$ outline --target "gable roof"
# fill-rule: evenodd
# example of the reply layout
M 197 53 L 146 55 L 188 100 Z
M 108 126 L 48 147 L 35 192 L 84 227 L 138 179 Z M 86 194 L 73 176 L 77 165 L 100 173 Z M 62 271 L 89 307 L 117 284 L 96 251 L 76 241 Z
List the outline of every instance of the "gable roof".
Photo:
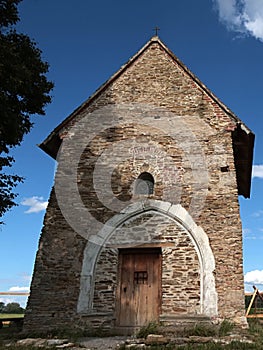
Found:
M 103 84 L 83 103 L 76 109 L 50 133 L 50 135 L 38 146 L 45 152 L 55 159 L 59 148 L 62 141 L 59 134 L 80 112 L 86 108 L 122 74 L 129 67 L 152 45 L 157 43 L 183 70 L 224 112 L 231 118 L 236 125 L 236 129 L 232 132 L 234 153 L 237 176 L 238 192 L 246 198 L 250 197 L 250 190 L 253 154 L 254 140 L 254 135 L 252 131 L 223 103 L 197 78 L 174 54 L 159 38 L 158 36 L 154 36 L 125 64 Z

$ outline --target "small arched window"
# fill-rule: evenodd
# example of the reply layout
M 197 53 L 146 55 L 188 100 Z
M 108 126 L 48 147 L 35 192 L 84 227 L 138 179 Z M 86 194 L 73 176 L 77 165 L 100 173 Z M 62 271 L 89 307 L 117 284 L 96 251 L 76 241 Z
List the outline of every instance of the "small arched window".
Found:
M 135 194 L 140 195 L 149 195 L 153 194 L 154 190 L 154 180 L 153 176 L 149 173 L 148 172 L 144 172 L 140 174 L 135 183 Z

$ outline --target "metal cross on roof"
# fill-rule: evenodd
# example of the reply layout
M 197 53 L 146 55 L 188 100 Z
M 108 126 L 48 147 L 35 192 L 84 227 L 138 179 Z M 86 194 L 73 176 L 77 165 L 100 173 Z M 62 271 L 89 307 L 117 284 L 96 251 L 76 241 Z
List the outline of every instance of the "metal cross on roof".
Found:
M 156 26 L 154 29 L 155 31 L 155 35 L 158 36 L 158 31 L 160 31 L 160 28 Z

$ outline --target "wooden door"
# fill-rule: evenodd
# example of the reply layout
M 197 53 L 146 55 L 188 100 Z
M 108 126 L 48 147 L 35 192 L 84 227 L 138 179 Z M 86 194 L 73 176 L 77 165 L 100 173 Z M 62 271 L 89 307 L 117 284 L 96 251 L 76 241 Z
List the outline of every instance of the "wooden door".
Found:
M 158 321 L 160 305 L 161 291 L 161 250 L 159 249 L 130 249 L 120 250 L 119 257 L 119 286 L 117 296 L 117 323 L 119 326 L 130 327 L 147 325 L 150 321 Z

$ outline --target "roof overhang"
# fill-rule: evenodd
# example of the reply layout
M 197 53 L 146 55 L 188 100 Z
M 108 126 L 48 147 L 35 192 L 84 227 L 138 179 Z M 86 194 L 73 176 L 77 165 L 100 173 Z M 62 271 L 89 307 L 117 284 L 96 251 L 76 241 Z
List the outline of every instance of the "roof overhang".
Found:
M 253 158 L 253 154 L 255 135 L 242 124 L 240 122 L 232 133 L 232 138 L 234 157 L 236 172 L 236 177 L 238 190 L 238 194 L 242 195 L 246 198 L 250 198 L 251 180 L 252 168 Z

